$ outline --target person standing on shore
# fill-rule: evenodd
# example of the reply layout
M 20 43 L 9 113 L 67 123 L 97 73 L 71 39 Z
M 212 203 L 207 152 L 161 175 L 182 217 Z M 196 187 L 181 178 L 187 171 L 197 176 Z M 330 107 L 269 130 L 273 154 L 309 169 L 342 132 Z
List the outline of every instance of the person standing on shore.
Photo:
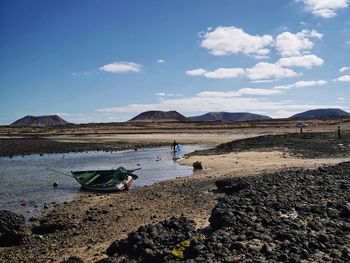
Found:
M 338 128 L 338 139 L 341 139 L 341 130 L 339 125 Z

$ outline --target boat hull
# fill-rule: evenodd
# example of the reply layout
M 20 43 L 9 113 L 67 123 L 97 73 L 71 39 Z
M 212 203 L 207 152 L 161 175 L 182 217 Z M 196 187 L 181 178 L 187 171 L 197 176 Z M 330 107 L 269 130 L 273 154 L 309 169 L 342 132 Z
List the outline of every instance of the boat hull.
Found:
M 121 182 L 113 186 L 103 187 L 96 187 L 89 185 L 81 185 L 82 188 L 93 191 L 109 192 L 128 191 L 134 181 L 130 175 L 128 179 L 128 180 Z
M 73 176 L 80 185 L 84 188 L 89 190 L 98 191 L 108 192 L 113 191 L 121 191 L 128 190 L 137 176 L 131 173 L 136 170 L 127 170 L 123 167 L 119 167 L 118 169 L 114 170 L 101 170 L 79 171 L 73 171 L 71 172 Z

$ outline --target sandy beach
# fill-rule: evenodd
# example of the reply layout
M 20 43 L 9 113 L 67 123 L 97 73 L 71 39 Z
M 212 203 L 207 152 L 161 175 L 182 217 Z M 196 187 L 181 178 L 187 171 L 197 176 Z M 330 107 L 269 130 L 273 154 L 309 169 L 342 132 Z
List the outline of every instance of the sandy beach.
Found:
M 113 241 L 127 237 L 127 234 L 137 230 L 141 226 L 156 223 L 170 218 L 182 216 L 194 220 L 198 229 L 208 227 L 210 216 L 221 194 L 216 192 L 215 181 L 219 179 L 259 175 L 288 169 L 315 168 L 328 164 L 335 164 L 349 160 L 349 155 L 330 157 L 315 156 L 314 158 L 298 156 L 285 149 L 267 148 L 255 150 L 253 146 L 251 150 L 246 149 L 224 153 L 198 154 L 192 155 L 180 162 L 184 165 L 191 165 L 196 161 L 200 161 L 204 168 L 189 177 L 160 182 L 151 186 L 131 190 L 127 192 L 107 194 L 92 193 L 78 198 L 68 203 L 54 205 L 53 209 L 41 218 L 32 220 L 26 227 L 27 236 L 24 241 L 23 245 L 0 248 L 0 259 L 4 262 L 63 262 L 71 256 L 78 256 L 86 262 L 93 262 L 107 257 L 106 250 Z M 151 145 L 165 144 L 175 138 L 184 143 L 204 143 L 212 146 L 235 139 L 247 138 L 270 133 L 270 129 L 244 130 L 240 133 L 236 130 L 232 133 L 225 131 L 225 135 L 213 132 L 204 132 L 200 135 L 187 133 L 161 133 L 150 135 L 123 135 L 117 139 L 127 144 L 126 137 L 135 143 L 147 142 Z M 280 134 L 285 130 L 277 129 L 272 134 Z M 324 130 L 333 130 L 333 125 L 326 128 L 317 128 Z M 104 135 L 102 140 L 111 140 L 109 136 Z M 102 138 L 92 138 L 97 141 Z M 11 138 L 16 140 L 20 138 Z

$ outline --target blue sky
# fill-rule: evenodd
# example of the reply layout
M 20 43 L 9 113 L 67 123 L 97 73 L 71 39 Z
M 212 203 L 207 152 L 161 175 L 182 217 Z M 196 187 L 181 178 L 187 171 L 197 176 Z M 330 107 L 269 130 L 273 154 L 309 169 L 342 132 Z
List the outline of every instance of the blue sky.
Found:
M 139 1 L 135 0 L 93 1 L 1 0 L 0 8 L 0 124 L 8 124 L 25 115 L 37 115 L 58 114 L 66 120 L 79 123 L 92 122 L 125 121 L 139 113 L 148 110 L 176 110 L 188 117 L 212 111 L 251 112 L 269 115 L 273 117 L 288 117 L 292 114 L 314 108 L 335 107 L 350 110 L 349 100 L 350 70 L 350 0 L 247 0 L 243 1 L 223 0 L 217 1 L 159 0 Z

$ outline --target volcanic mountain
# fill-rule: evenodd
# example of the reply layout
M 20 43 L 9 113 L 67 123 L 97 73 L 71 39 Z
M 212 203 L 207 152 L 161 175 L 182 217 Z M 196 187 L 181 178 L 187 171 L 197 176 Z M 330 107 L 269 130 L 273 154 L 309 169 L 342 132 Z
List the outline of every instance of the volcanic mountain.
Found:
M 65 125 L 70 123 L 57 116 L 58 115 L 35 116 L 32 116 L 28 115 L 18 120 L 11 124 L 11 126 L 50 126 Z
M 170 111 L 166 112 L 162 111 L 148 111 L 140 114 L 128 121 L 133 122 L 181 122 L 188 121 L 188 119 L 187 118 L 176 111 Z
M 197 116 L 189 117 L 190 120 L 195 121 L 239 121 L 260 120 L 266 120 L 271 119 L 270 117 L 262 115 L 245 112 L 238 112 L 234 113 L 224 112 L 210 112 L 203 115 Z
M 347 112 L 340 109 L 335 108 L 333 109 L 318 109 L 306 111 L 292 116 L 289 118 L 313 118 L 332 117 L 343 117 L 350 116 L 350 113 Z

